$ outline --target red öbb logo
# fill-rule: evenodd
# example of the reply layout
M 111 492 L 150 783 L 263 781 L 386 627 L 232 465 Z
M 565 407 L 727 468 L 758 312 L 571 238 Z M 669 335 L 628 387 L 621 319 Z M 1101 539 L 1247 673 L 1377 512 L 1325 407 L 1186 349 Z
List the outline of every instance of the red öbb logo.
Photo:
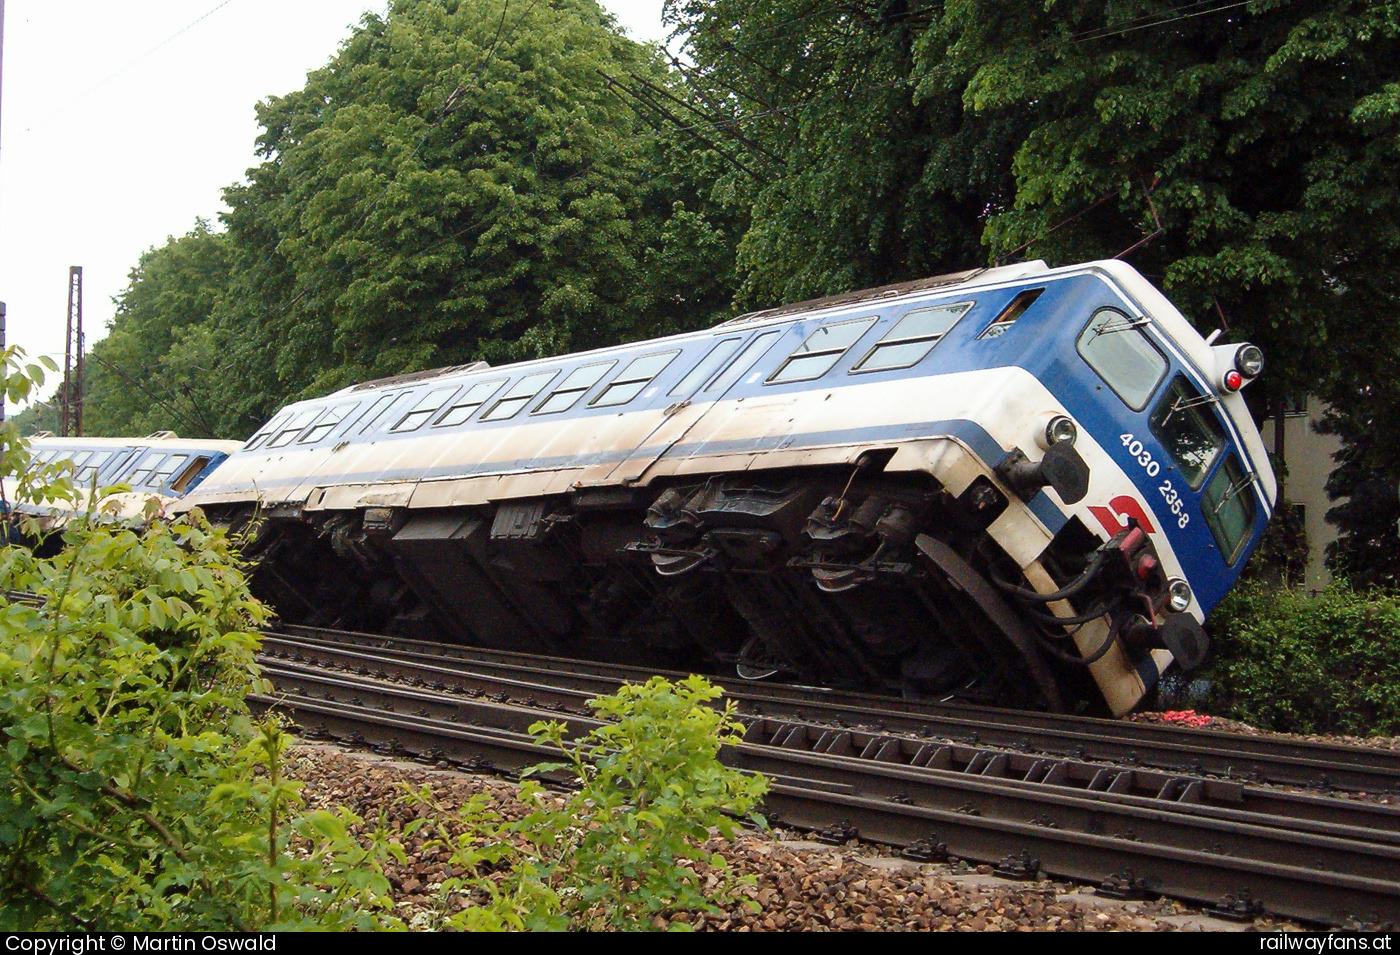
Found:
M 1111 536 L 1128 529 L 1127 521 L 1132 518 L 1150 535 L 1157 530 L 1140 503 L 1130 495 L 1121 495 L 1112 499 L 1108 506 L 1092 506 L 1088 509 Z

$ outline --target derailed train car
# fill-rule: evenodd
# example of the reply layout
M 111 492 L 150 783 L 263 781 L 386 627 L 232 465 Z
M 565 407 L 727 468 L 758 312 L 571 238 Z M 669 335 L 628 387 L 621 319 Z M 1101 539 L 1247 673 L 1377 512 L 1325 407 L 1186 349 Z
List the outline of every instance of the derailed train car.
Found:
M 1110 261 L 1053 269 L 1033 263 L 946 276 L 754 313 L 705 331 L 498 368 L 477 364 L 371 382 L 284 408 L 184 502 L 234 525 L 258 518 L 255 584 L 286 621 L 437 636 L 486 646 L 684 666 L 734 667 L 742 674 L 1035 707 L 1126 713 L 1173 663 L 1194 668 L 1207 651 L 1201 622 L 1238 576 L 1269 518 L 1277 486 L 1239 391 L 1263 366 L 1257 347 L 1206 342 L 1158 291 L 1126 264 Z
M 153 497 L 164 507 L 195 488 L 242 445 L 238 442 L 203 439 L 184 439 L 167 430 L 142 437 L 61 437 L 45 431 L 35 435 L 28 442 L 36 465 L 68 465 L 78 495 L 75 501 L 28 502 L 16 500 L 16 482 L 12 477 L 4 479 L 4 507 L 11 515 L 34 517 L 43 535 L 59 531 L 75 514 L 91 510 L 113 520 L 136 524 L 143 518 L 147 504 Z M 112 491 L 118 485 L 126 487 L 124 491 Z

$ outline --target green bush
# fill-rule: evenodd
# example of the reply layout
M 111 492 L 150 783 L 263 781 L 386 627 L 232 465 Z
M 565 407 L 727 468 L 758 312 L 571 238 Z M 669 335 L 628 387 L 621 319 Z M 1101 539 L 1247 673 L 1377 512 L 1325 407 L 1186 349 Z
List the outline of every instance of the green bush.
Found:
M 642 685 L 624 685 L 615 695 L 589 701 L 598 716 L 613 721 L 570 743 L 565 723 L 541 722 L 530 727 L 536 739 L 558 748 L 565 761 L 533 767 L 526 775 L 563 774 L 574 788 L 561 798 L 527 779 L 519 796 L 532 809 L 522 818 L 507 822 L 481 796 L 468 803 L 457 822 L 458 836 L 437 818 L 418 820 L 412 827 L 433 826 L 466 876 L 444 884 L 444 892 L 471 890 L 480 903 L 446 917 L 443 927 L 471 929 L 685 929 L 685 922 L 668 918 L 680 912 L 718 913 L 723 905 L 741 902 L 740 890 L 754 879 L 734 876 L 723 857 L 704 848 L 713 831 L 732 839 L 739 817 L 750 814 L 767 789 L 766 779 L 728 768 L 717 759 L 722 744 L 737 742 L 742 728 L 732 717 L 732 707 L 712 708 L 721 691 L 698 676 L 674 683 L 657 676 Z M 410 795 L 416 803 L 432 805 L 430 791 Z
M 326 812 L 299 814 L 298 786 L 281 776 L 280 759 L 285 739 L 275 724 L 252 721 L 243 698 L 259 681 L 254 661 L 264 609 L 251 598 L 230 541 L 198 516 L 152 525 L 140 533 L 81 514 L 63 530 L 63 547 L 50 559 L 15 544 L 0 548 L 0 592 L 32 594 L 31 599 L 0 598 L 0 930 L 211 930 L 285 928 L 374 928 L 394 925 L 384 914 L 388 886 L 375 865 L 381 846 L 359 847 L 346 833 L 354 817 Z M 0 426 L 0 463 L 10 500 L 74 500 L 70 478 L 36 466 L 11 421 Z M 4 389 L 12 400 L 25 396 L 40 374 L 13 349 L 3 353 Z
M 1339 581 L 1317 595 L 1255 583 L 1242 585 L 1231 592 L 1208 619 L 1215 655 L 1207 677 L 1212 681 L 1212 709 L 1270 730 L 1357 735 L 1395 735 L 1400 729 L 1400 597 L 1388 593 L 1356 591 Z

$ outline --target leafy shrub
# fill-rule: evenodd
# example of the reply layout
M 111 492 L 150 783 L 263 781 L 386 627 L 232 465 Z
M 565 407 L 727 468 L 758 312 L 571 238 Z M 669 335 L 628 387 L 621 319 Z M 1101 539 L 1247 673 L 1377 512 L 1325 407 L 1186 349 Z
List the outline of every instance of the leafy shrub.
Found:
M 346 835 L 353 816 L 323 812 L 298 816 L 298 786 L 282 777 L 279 760 L 286 740 L 275 724 L 253 722 L 243 698 L 256 685 L 256 629 L 267 613 L 250 595 L 230 540 L 198 516 L 152 525 L 141 534 L 85 514 L 66 525 L 63 548 L 49 559 L 14 544 L 0 548 L 0 592 L 32 594 L 32 599 L 0 598 L 0 928 L 7 930 L 215 930 L 269 928 L 370 928 L 393 924 L 381 915 L 388 886 L 374 865 L 379 846 L 362 849 Z M 35 465 L 11 421 L 0 426 L 0 462 L 13 500 L 75 500 L 69 478 Z M 25 395 L 39 374 L 12 349 L 4 353 L 4 389 L 12 399 Z
M 1262 727 L 1291 732 L 1393 735 L 1400 732 L 1400 600 L 1394 594 L 1357 592 L 1339 581 L 1317 595 L 1251 583 L 1236 588 L 1216 609 L 1209 620 L 1215 654 L 1211 669 L 1213 709 Z
M 723 857 L 705 850 L 712 830 L 732 839 L 739 817 L 751 813 L 768 787 L 765 779 L 725 767 L 717 757 L 722 744 L 737 742 L 742 728 L 732 717 L 732 704 L 721 710 L 709 705 L 721 692 L 698 676 L 674 683 L 657 676 L 642 685 L 625 685 L 615 695 L 589 701 L 598 716 L 614 721 L 571 743 L 563 722 L 541 722 L 529 728 L 537 740 L 558 748 L 565 761 L 534 766 L 526 775 L 563 774 L 578 788 L 559 798 L 530 779 L 522 784 L 520 797 L 533 810 L 518 820 L 506 821 L 479 795 L 463 808 L 458 837 L 437 819 L 419 820 L 412 827 L 437 826 L 442 842 L 452 848 L 452 863 L 468 874 L 444 884 L 444 893 L 467 888 L 488 901 L 447 917 L 445 927 L 473 929 L 647 929 L 659 926 L 658 918 L 683 911 L 717 913 L 754 880 L 733 875 Z M 429 805 L 432 794 L 425 790 L 410 797 Z M 684 928 L 686 923 L 670 920 L 667 927 Z

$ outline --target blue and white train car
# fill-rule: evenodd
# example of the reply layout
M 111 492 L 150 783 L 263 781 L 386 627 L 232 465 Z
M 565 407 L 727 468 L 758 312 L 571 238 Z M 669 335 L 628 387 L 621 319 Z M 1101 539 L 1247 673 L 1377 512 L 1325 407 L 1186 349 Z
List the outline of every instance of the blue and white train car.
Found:
M 143 517 L 148 502 L 154 497 L 163 507 L 193 489 L 241 446 L 240 442 L 180 438 L 172 432 L 159 432 L 140 438 L 58 437 L 46 432 L 30 438 L 30 450 L 37 465 L 68 464 L 79 496 L 76 501 L 34 503 L 16 499 L 15 481 L 8 477 L 4 483 L 5 500 L 13 513 L 38 517 L 42 531 L 58 530 L 75 513 L 91 509 L 119 521 L 137 521 Z M 129 489 L 118 493 L 110 489 L 123 484 Z
M 794 679 L 1057 709 L 1131 710 L 1171 662 L 1194 667 L 1206 650 L 1201 622 L 1237 578 L 1269 519 L 1277 487 L 1240 390 L 1263 366 L 1255 346 L 1210 344 L 1131 266 L 1111 261 L 1051 269 L 1039 262 L 951 275 L 754 313 L 704 331 L 497 368 L 473 364 L 368 383 L 284 408 L 185 501 L 233 523 L 263 513 L 257 581 L 286 620 L 441 635 L 483 645 L 694 666 L 736 665 L 742 675 L 786 674 Z

